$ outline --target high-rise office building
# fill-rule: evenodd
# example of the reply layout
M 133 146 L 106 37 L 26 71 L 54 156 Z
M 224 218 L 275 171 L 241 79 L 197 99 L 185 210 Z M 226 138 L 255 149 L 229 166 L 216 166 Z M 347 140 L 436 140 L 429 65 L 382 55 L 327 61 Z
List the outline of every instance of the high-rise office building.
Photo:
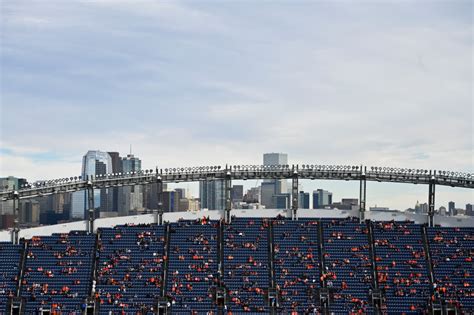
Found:
M 263 165 L 267 166 L 276 165 L 287 165 L 288 163 L 288 155 L 285 153 L 265 153 L 263 156 Z M 271 182 L 275 184 L 275 193 L 278 194 L 284 194 L 288 193 L 288 189 L 287 180 L 273 180 L 269 179 L 271 180 L 264 180 L 264 182 Z
M 455 210 L 455 202 L 451 201 L 448 204 L 448 214 L 451 216 L 456 215 Z
M 242 202 L 243 200 L 243 185 L 233 185 L 231 191 L 231 195 L 233 203 L 234 202 Z
M 82 169 L 82 178 L 86 178 L 90 176 L 94 176 L 99 174 L 112 173 L 112 160 L 110 156 L 107 152 L 97 151 L 90 150 L 83 156 Z M 83 219 L 87 217 L 86 213 L 88 208 L 87 201 L 87 191 L 73 192 L 72 198 L 71 217 Z M 94 207 L 100 207 L 101 203 L 101 191 L 94 191 Z
M 119 187 L 118 194 L 118 209 L 119 215 L 128 215 L 130 211 L 139 211 L 143 209 L 144 193 L 144 189 L 140 184 L 135 186 L 131 186 Z M 141 160 L 137 157 L 132 154 L 128 154 L 127 157 L 122 158 L 122 170 L 124 173 L 141 171 Z
M 217 210 L 223 210 L 225 207 L 225 189 L 223 180 L 211 180 L 209 181 L 201 181 L 199 185 L 200 199 L 201 207 L 202 209 Z
M 178 196 L 179 199 L 183 199 L 186 198 L 186 189 L 182 188 L 175 188 L 174 190 L 177 192 Z
M 309 209 L 310 205 L 310 195 L 308 192 L 300 191 L 298 197 L 298 207 L 302 209 Z
M 272 208 L 279 209 L 289 209 L 290 207 L 290 201 L 291 197 L 290 194 L 286 193 L 287 194 L 277 194 L 273 196 L 273 201 L 274 207 Z
M 124 173 L 130 172 L 134 172 L 142 170 L 141 169 L 141 160 L 133 155 L 134 154 L 128 154 L 127 157 L 122 158 L 122 169 Z
M 26 179 L 10 176 L 8 177 L 0 178 L 0 191 L 5 190 L 19 189 L 21 186 L 27 183 Z M 9 200 L 7 201 L 0 201 L 0 214 L 12 214 L 14 213 L 13 204 L 13 200 Z
M 474 216 L 473 208 L 472 204 L 466 204 L 466 209 L 465 207 L 466 212 L 465 210 L 467 216 Z
M 119 194 L 119 189 L 118 187 L 114 187 L 107 190 L 107 194 L 108 198 L 107 197 L 108 209 L 105 211 L 113 212 L 117 212 L 118 210 Z M 118 152 L 108 152 L 111 158 L 112 162 L 112 173 L 121 173 L 123 172 L 122 167 L 122 158 Z
M 265 206 L 267 209 L 276 208 L 275 200 L 280 200 L 273 197 L 276 195 L 288 194 L 288 189 L 287 180 L 281 180 L 267 179 L 262 182 L 261 197 L 261 204 Z M 263 165 L 267 166 L 276 165 L 288 165 L 288 155 L 284 153 L 265 153 L 263 156 Z M 279 206 L 283 205 L 280 201 Z
M 323 208 L 332 204 L 332 192 L 327 191 L 322 189 L 318 189 L 314 191 L 313 192 L 313 209 L 318 209 Z

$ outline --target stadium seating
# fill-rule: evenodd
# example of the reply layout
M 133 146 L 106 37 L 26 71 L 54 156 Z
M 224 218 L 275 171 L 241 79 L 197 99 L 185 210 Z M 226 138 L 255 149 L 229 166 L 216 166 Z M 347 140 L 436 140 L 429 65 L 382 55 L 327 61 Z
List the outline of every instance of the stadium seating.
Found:
M 58 314 L 82 314 L 86 297 L 95 297 L 101 314 L 153 314 L 158 300 L 169 302 L 168 306 L 173 314 L 217 314 L 219 308 L 215 302 L 215 289 L 222 285 L 227 293 L 223 314 L 258 313 L 270 313 L 269 293 L 276 289 L 278 304 L 273 310 L 280 314 L 310 314 L 322 312 L 319 292 L 329 292 L 329 314 L 374 314 L 370 296 L 376 279 L 381 291 L 382 307 L 386 309 L 386 314 L 422 314 L 428 310 L 430 301 L 438 301 L 461 308 L 465 315 L 474 312 L 474 228 L 428 228 L 412 222 L 380 222 L 360 223 L 356 218 L 334 219 L 307 218 L 295 220 L 279 217 L 271 219 L 234 217 L 231 224 L 204 218 L 193 221 L 184 220 L 163 225 L 128 225 L 111 228 L 100 228 L 97 235 L 79 231 L 32 238 L 24 241 L 26 245 L 25 258 L 20 294 L 25 300 L 25 314 L 36 314 L 41 307 Z M 0 242 L 0 314 L 5 313 L 9 298 L 16 295 L 23 246 Z M 433 267 L 434 285 L 430 283 L 429 258 Z M 376 261 L 372 261 L 372 244 Z M 374 266 L 377 278 L 372 280 Z
M 378 222 L 374 224 L 374 238 L 378 281 L 380 286 L 385 292 L 385 299 L 388 310 L 395 310 L 400 313 L 413 314 L 418 314 L 426 310 L 430 296 L 430 285 L 425 253 L 422 241 L 422 231 L 420 225 L 407 222 Z
M 217 280 L 218 262 L 217 242 L 218 222 L 203 219 L 195 221 L 181 221 L 177 223 L 171 223 L 171 229 L 167 292 L 173 301 L 171 311 L 174 313 L 182 313 L 189 314 L 193 311 L 200 313 L 205 313 L 211 310 L 217 311 L 217 308 L 212 297 L 211 289 Z
M 273 228 L 275 255 L 275 274 L 276 282 L 280 290 L 280 311 L 285 313 L 296 312 L 300 313 L 318 311 L 319 303 L 318 289 L 320 286 L 320 272 L 319 251 L 318 228 L 318 221 L 311 219 L 302 219 L 297 221 L 285 220 L 282 219 L 273 221 Z
M 428 233 L 433 270 L 435 281 L 435 296 L 444 300 L 451 304 L 457 305 L 466 311 L 474 311 L 474 228 L 446 228 L 434 227 L 427 229 Z
M 77 231 L 66 234 L 56 234 L 44 237 L 34 237 L 28 241 L 25 268 L 23 276 L 21 295 L 26 298 L 26 314 L 34 314 L 42 307 L 49 308 L 53 311 L 59 311 L 63 313 L 80 312 L 84 301 L 89 295 L 93 265 L 93 255 L 95 247 L 95 235 Z
M 325 263 L 329 275 L 327 281 L 327 285 L 331 293 L 330 311 L 340 314 L 345 314 L 361 312 L 365 314 L 371 314 L 373 311 L 369 303 L 370 290 L 372 289 L 371 262 L 369 254 L 368 231 L 366 224 L 360 224 L 358 219 L 352 218 L 340 220 L 323 220 L 323 233 L 325 257 Z
M 224 281 L 229 291 L 230 299 L 228 307 L 230 311 L 264 312 L 268 311 L 265 295 L 268 291 L 269 283 L 268 230 L 267 232 L 268 220 L 264 219 L 242 218 L 234 218 L 231 225 L 225 225 L 224 236 Z
M 21 245 L 13 245 L 12 243 L 4 242 L 0 242 L 0 314 L 6 312 L 6 307 L 9 297 L 12 297 L 16 295 L 17 282 L 17 278 L 19 274 L 20 266 L 21 251 L 22 247 Z
M 118 226 L 114 228 L 100 229 L 100 242 L 98 246 L 99 254 L 97 272 L 96 296 L 100 299 L 100 307 L 101 313 L 108 314 L 108 312 L 118 313 L 122 311 L 135 314 L 139 312 L 151 314 L 155 302 L 155 298 L 159 297 L 162 284 L 163 261 L 164 251 L 164 226 L 147 226 Z

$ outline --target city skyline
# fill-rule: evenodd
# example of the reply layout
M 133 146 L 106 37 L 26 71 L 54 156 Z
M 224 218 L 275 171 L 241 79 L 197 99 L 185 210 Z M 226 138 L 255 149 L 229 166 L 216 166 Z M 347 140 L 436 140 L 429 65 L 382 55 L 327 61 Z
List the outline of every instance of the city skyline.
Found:
M 128 152 L 130 143 L 142 160 L 144 169 L 199 165 L 260 164 L 263 152 L 287 152 L 291 163 L 373 165 L 473 172 L 472 116 L 472 5 L 465 1 L 412 3 L 364 4 L 319 2 L 302 5 L 286 3 L 268 3 L 252 6 L 247 3 L 228 3 L 217 6 L 204 2 L 173 2 L 49 1 L 45 3 L 25 1 L 2 1 L 2 63 L 0 137 L 0 176 L 24 177 L 31 181 L 80 175 L 81 155 L 91 149 Z M 411 206 L 415 200 L 427 201 L 427 189 L 423 186 L 380 185 L 369 182 L 367 201 L 370 206 L 377 204 L 400 208 Z M 320 188 L 357 198 L 357 183 L 301 182 L 309 190 Z M 436 205 L 446 205 L 450 199 L 462 203 L 472 203 L 472 191 L 437 188 Z

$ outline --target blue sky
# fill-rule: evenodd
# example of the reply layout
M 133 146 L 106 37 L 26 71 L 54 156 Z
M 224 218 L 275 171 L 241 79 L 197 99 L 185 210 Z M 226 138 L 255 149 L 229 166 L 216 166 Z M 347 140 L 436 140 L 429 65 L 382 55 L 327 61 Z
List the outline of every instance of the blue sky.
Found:
M 1 79 L 0 176 L 14 175 L 35 179 L 78 175 L 82 156 L 89 148 L 127 153 L 130 143 L 147 168 L 205 164 L 260 163 L 264 152 L 288 152 L 291 163 L 358 164 L 473 171 L 473 5 L 471 1 L 355 1 L 312 2 L 268 1 L 264 2 L 230 1 L 223 3 L 212 1 L 169 2 L 161 1 L 11 1 L 1 0 Z M 375 186 L 368 203 L 403 208 L 428 197 L 424 187 Z M 453 198 L 461 204 L 474 201 L 471 191 L 442 189 L 437 199 L 440 205 Z M 340 191 L 339 197 L 358 194 L 345 184 L 307 183 L 305 190 L 321 186 Z

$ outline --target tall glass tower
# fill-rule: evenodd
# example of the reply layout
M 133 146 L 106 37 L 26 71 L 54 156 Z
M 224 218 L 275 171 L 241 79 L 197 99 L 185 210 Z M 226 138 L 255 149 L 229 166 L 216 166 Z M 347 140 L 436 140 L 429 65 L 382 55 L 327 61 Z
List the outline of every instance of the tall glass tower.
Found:
M 93 151 L 89 151 L 83 156 L 81 177 L 84 179 L 88 176 L 108 173 L 112 173 L 112 160 L 110 156 L 107 152 L 98 151 Z M 81 191 L 79 192 L 73 192 L 72 197 L 71 218 L 76 218 L 83 219 L 86 217 L 87 209 L 87 191 Z M 101 203 L 106 198 L 101 198 L 101 192 L 101 190 L 94 191 L 94 207 L 100 207 Z M 102 194 L 106 194 L 103 191 Z

